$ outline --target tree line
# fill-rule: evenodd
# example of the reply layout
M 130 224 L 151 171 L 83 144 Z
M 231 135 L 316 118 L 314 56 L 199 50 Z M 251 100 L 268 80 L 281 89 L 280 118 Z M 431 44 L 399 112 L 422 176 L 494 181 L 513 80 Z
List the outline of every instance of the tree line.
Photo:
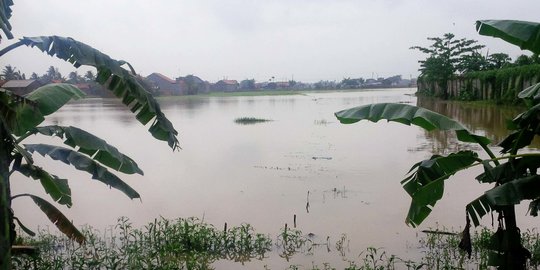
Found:
M 55 82 L 65 82 L 74 84 L 83 83 L 92 83 L 96 80 L 96 75 L 90 70 L 83 74 L 85 75 L 80 75 L 77 71 L 73 71 L 68 74 L 67 78 L 62 75 L 59 71 L 57 67 L 50 66 L 43 75 L 39 75 L 35 72 L 32 73 L 28 79 L 34 80 L 38 80 L 41 84 L 47 84 Z M 2 70 L 0 74 L 0 80 L 26 80 L 27 76 L 15 67 L 11 65 L 6 65 Z
M 442 89 L 446 89 L 447 81 L 459 75 L 480 71 L 496 70 L 506 68 L 536 64 L 540 64 L 540 59 L 537 53 L 530 56 L 524 55 L 520 55 L 513 61 L 511 57 L 505 53 L 488 53 L 484 54 L 480 51 L 485 48 L 485 45 L 479 44 L 477 40 L 473 40 L 464 38 L 458 39 L 451 33 L 447 33 L 440 37 L 428 37 L 427 39 L 433 43 L 427 47 L 415 46 L 409 48 L 427 54 L 426 59 L 418 61 L 421 64 L 419 69 L 420 73 L 419 80 L 437 83 Z

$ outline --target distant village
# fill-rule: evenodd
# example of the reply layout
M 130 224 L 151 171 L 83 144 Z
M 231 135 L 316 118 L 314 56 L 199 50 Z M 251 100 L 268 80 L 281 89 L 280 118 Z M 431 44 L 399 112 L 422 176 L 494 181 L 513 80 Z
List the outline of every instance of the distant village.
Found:
M 172 96 L 206 94 L 213 92 L 265 91 L 280 90 L 320 90 L 343 89 L 384 88 L 416 87 L 416 79 L 404 79 L 399 75 L 383 78 L 372 79 L 356 78 L 345 78 L 340 81 L 321 81 L 314 83 L 307 83 L 291 80 L 277 80 L 273 77 L 267 81 L 259 82 L 252 79 L 236 80 L 224 79 L 213 83 L 194 75 L 189 75 L 172 79 L 158 72 L 154 72 L 147 76 L 140 78 L 156 96 Z M 51 66 L 46 73 L 40 76 L 33 72 L 29 79 L 9 64 L 2 71 L 0 75 L 0 87 L 20 95 L 24 95 L 43 85 L 62 82 L 73 84 L 90 96 L 108 97 L 112 94 L 95 82 L 95 74 L 89 70 L 82 76 L 75 72 L 71 72 L 66 78 L 59 73 L 57 68 Z

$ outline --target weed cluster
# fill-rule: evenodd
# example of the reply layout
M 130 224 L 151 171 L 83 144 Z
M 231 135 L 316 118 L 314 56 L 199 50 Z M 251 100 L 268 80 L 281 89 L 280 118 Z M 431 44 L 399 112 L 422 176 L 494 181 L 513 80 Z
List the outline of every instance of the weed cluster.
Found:
M 470 257 L 459 250 L 460 234 L 442 229 L 431 230 L 419 239 L 419 249 L 423 255 L 416 261 L 402 259 L 379 248 L 369 247 L 355 257 L 350 257 L 349 240 L 345 234 L 333 244 L 327 236 L 325 241 L 317 241 L 316 237 L 295 228 L 283 227 L 274 242 L 268 235 L 256 233 L 251 225 L 243 224 L 237 227 L 219 229 L 196 218 L 169 220 L 161 218 L 139 229 L 135 228 L 127 218 L 119 218 L 116 225 L 103 232 L 86 226 L 82 231 L 88 241 L 82 246 L 64 236 L 54 235 L 41 229 L 36 237 L 19 239 L 19 244 L 32 245 L 38 247 L 40 254 L 34 258 L 27 256 L 14 256 L 13 261 L 13 269 L 212 269 L 212 264 L 219 260 L 225 260 L 243 263 L 253 260 L 264 260 L 270 252 L 274 252 L 288 262 L 295 255 L 313 255 L 318 246 L 324 248 L 329 252 L 335 248 L 342 260 L 348 263 L 344 270 L 444 269 L 489 269 L 487 265 L 491 242 L 490 238 L 493 232 L 486 228 L 475 231 L 471 236 L 473 252 Z M 522 235 L 524 246 L 533 253 L 527 269 L 537 269 L 540 265 L 540 233 L 536 230 L 526 230 Z M 329 262 L 317 266 L 314 262 L 311 266 L 289 265 L 288 269 L 298 269 L 327 270 L 336 269 Z
M 271 121 L 273 120 L 259 118 L 251 117 L 240 117 L 242 118 L 237 118 L 233 121 L 237 124 L 243 125 L 247 125 L 261 123 Z
M 101 236 L 99 232 L 89 227 L 82 229 L 87 241 L 82 246 L 69 240 L 63 236 L 56 236 L 41 230 L 36 240 L 32 238 L 22 240 L 28 244 L 36 246 L 40 249 L 40 256 L 33 258 L 24 256 L 13 259 L 15 269 L 35 269 L 37 264 L 38 269 L 211 269 L 210 264 L 219 259 L 223 259 L 241 262 L 249 261 L 253 258 L 262 259 L 271 249 L 272 242 L 269 237 L 255 232 L 250 224 L 246 224 L 228 229 L 220 230 L 195 218 L 168 220 L 163 218 L 157 219 L 141 229 L 134 228 L 132 224 L 126 217 L 119 219 L 117 225 L 106 232 Z

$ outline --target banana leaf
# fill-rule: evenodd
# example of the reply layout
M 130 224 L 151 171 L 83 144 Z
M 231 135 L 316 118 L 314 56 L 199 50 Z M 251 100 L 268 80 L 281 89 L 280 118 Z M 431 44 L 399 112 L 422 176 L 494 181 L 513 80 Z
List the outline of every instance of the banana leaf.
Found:
M 55 202 L 71 207 L 72 205 L 71 192 L 70 188 L 66 179 L 62 179 L 56 176 L 51 174 L 44 170 L 40 167 L 28 164 L 24 164 L 13 169 L 15 169 L 22 174 L 26 176 L 40 181 L 42 186 Z
M 25 45 L 31 47 L 35 47 L 52 56 L 55 56 L 71 63 L 77 68 L 83 65 L 91 66 L 97 68 L 97 76 L 96 81 L 107 88 L 117 97 L 135 114 L 137 119 L 144 125 L 152 121 L 148 131 L 156 138 L 167 141 L 169 146 L 174 150 L 179 148 L 177 137 L 178 133 L 174 128 L 172 124 L 164 115 L 158 103 L 153 97 L 140 78 L 136 74 L 131 65 L 125 61 L 112 59 L 107 55 L 83 43 L 70 38 L 55 36 L 40 36 L 38 37 L 25 37 L 19 41 Z M 122 65 L 127 65 L 130 70 L 123 69 Z
M 349 124 L 364 120 L 368 120 L 373 122 L 377 122 L 384 119 L 384 120 L 396 122 L 408 125 L 416 125 L 428 131 L 439 130 L 454 131 L 461 142 L 478 143 L 485 146 L 491 142 L 488 138 L 470 133 L 463 125 L 456 121 L 443 115 L 437 113 L 423 108 L 406 104 L 387 103 L 365 105 L 340 111 L 334 114 L 342 124 Z
M 13 38 L 13 34 L 11 32 L 12 27 L 9 21 L 12 12 L 11 7 L 13 5 L 13 1 L 11 0 L 0 0 L 0 27 L 8 39 L 12 39 Z M 1 39 L 2 38 L 0 34 L 0 41 Z
M 476 29 L 480 35 L 490 36 L 500 38 L 510 43 L 518 46 L 522 49 L 528 50 L 536 54 L 540 54 L 540 24 L 535 22 L 512 20 L 480 20 L 476 22 Z
M 44 117 L 56 111 L 71 100 L 78 99 L 84 97 L 84 93 L 76 87 L 70 84 L 61 83 L 59 84 L 49 84 L 38 88 L 23 98 L 12 95 L 5 94 L 3 95 L 9 105 L 5 112 L 2 110 L 2 116 L 5 120 L 7 125 L 16 136 L 20 136 L 32 129 L 44 121 Z
M 409 172 L 409 176 L 400 182 L 408 194 L 411 196 L 412 200 L 408 215 L 406 219 L 406 223 L 414 227 L 420 224 L 427 217 L 438 200 L 442 199 L 444 192 L 444 181 L 459 171 L 467 168 L 472 164 L 479 160 L 477 154 L 471 151 L 462 151 L 446 156 L 433 155 L 430 159 L 422 161 L 414 165 Z
M 127 174 L 132 174 L 137 173 L 143 175 L 143 171 L 138 166 L 134 160 L 127 156 L 119 152 L 117 148 L 109 144 L 102 139 L 81 129 L 71 126 L 67 127 L 54 125 L 35 128 L 34 132 L 49 136 L 56 136 L 65 139 L 64 143 L 72 147 L 79 147 L 78 151 L 92 157 L 95 160 L 108 167 Z
M 18 194 L 20 195 L 13 196 L 12 199 L 15 199 L 19 197 L 30 197 L 34 202 L 46 215 L 53 224 L 63 233 L 71 239 L 76 241 L 80 244 L 83 244 L 86 240 L 84 236 L 61 212 L 54 206 L 45 200 L 40 197 L 30 194 Z
M 30 152 L 37 152 L 43 156 L 47 155 L 53 159 L 60 161 L 66 164 L 74 166 L 77 170 L 85 171 L 91 174 L 93 179 L 97 180 L 113 188 L 120 190 L 130 198 L 132 199 L 140 197 L 139 193 L 132 188 L 115 175 L 111 173 L 104 167 L 85 155 L 67 148 L 44 144 L 25 144 L 26 149 Z

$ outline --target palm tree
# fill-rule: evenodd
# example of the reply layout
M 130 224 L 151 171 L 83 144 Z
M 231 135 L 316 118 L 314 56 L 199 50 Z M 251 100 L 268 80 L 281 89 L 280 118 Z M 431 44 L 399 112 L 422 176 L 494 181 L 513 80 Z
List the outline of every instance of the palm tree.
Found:
M 74 84 L 76 84 L 84 81 L 84 79 L 75 71 L 69 73 L 67 82 Z
M 2 71 L 2 74 L 0 74 L 0 77 L 5 80 L 22 80 L 23 78 L 23 77 L 19 71 L 14 67 L 10 65 L 6 65 Z
M 93 81 L 95 80 L 95 76 L 93 72 L 90 70 L 86 72 L 84 76 L 84 79 L 88 82 Z

